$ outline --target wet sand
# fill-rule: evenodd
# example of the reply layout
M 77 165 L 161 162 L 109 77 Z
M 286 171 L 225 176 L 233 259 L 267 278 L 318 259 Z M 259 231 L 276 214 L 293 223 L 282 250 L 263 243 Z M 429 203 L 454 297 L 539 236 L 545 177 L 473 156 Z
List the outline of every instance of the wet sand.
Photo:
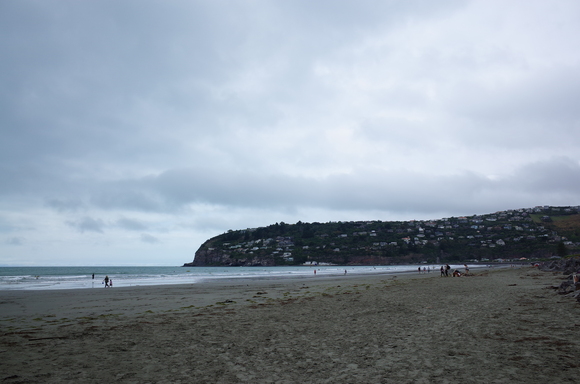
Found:
M 561 283 L 562 276 L 526 268 L 478 271 L 473 276 L 440 278 L 438 273 L 371 276 L 310 277 L 276 280 L 234 280 L 191 285 L 52 291 L 0 291 L 0 379 L 4 383 L 336 383 L 554 383 L 575 381 L 580 373 L 580 307 L 576 301 L 556 294 L 550 286 Z

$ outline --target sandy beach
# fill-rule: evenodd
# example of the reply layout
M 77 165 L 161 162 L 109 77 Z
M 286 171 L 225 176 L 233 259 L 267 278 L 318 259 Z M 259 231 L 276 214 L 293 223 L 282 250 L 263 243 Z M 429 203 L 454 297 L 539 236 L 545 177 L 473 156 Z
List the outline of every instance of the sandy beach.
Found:
M 472 276 L 440 278 L 439 273 L 371 276 L 315 277 L 275 280 L 238 280 L 189 285 L 55 291 L 0 291 L 0 379 L 4 383 L 393 383 L 556 383 L 576 381 L 580 371 L 580 307 L 576 301 L 557 294 L 549 287 L 561 283 L 563 276 L 525 267 L 520 269 L 478 270 Z

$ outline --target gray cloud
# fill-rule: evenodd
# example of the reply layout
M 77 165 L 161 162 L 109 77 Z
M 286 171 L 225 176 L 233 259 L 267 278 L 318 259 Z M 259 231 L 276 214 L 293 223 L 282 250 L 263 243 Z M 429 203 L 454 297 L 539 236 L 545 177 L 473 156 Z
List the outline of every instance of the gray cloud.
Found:
M 66 200 L 54 198 L 47 201 L 46 204 L 50 207 L 60 212 L 75 212 L 84 207 L 86 207 L 84 203 L 78 199 L 66 199 Z
M 140 240 L 145 243 L 154 244 L 159 243 L 160 241 L 157 237 L 153 236 L 152 235 L 143 233 L 140 237 Z
M 131 196 L 134 190 L 149 195 L 159 202 L 158 209 L 163 210 L 179 209 L 190 204 L 208 204 L 265 209 L 295 209 L 302 206 L 322 207 L 333 210 L 363 210 L 408 211 L 409 207 L 426 212 L 494 209 L 495 199 L 509 199 L 509 194 L 527 194 L 549 199 L 554 193 L 563 198 L 573 199 L 579 187 L 580 163 L 565 156 L 527 164 L 515 170 L 512 174 L 499 178 L 491 178 L 481 174 L 467 171 L 455 174 L 441 175 L 408 171 L 391 171 L 360 169 L 348 174 L 334 175 L 325 178 L 273 175 L 255 172 L 239 173 L 230 169 L 214 170 L 209 171 L 201 168 L 178 169 L 165 172 L 157 176 L 124 182 L 124 192 Z M 122 196 L 116 199 L 119 203 L 112 208 L 133 209 L 133 202 L 123 205 L 125 200 Z M 530 198 L 529 204 L 535 204 Z
M 45 2 L 24 0 L 2 3 L 0 15 L 0 83 L 0 207 L 3 213 L 0 229 L 14 239 L 26 239 L 18 249 L 22 258 L 46 265 L 33 249 L 53 245 L 52 253 L 77 255 L 91 247 L 101 254 L 120 253 L 112 262 L 148 252 L 146 233 L 164 232 L 164 244 L 171 247 L 176 258 L 189 257 L 205 238 L 228 229 L 302 220 L 404 219 L 477 213 L 537 205 L 578 205 L 579 156 L 578 113 L 580 49 L 578 20 L 579 3 L 569 0 L 553 5 L 537 0 L 522 4 L 475 0 L 383 2 L 372 1 L 212 2 Z M 128 242 L 127 230 L 145 234 Z
M 513 179 L 509 180 L 509 188 L 518 190 L 527 191 L 532 194 L 554 194 L 566 196 L 571 200 L 580 190 L 580 162 L 567 157 L 562 157 L 558 156 L 544 161 L 539 161 L 525 165 L 516 171 Z
M 105 225 L 101 219 L 94 219 L 90 217 L 85 217 L 78 220 L 72 221 L 68 221 L 67 224 L 81 232 L 81 233 L 88 232 L 104 233 L 104 229 Z
M 23 238 L 19 237 L 11 237 L 6 240 L 6 244 L 14 246 L 20 246 L 24 244 L 25 242 L 25 240 Z
M 120 227 L 128 230 L 137 231 L 141 231 L 147 229 L 147 225 L 138 220 L 131 219 L 127 218 L 121 218 L 117 220 L 116 225 Z

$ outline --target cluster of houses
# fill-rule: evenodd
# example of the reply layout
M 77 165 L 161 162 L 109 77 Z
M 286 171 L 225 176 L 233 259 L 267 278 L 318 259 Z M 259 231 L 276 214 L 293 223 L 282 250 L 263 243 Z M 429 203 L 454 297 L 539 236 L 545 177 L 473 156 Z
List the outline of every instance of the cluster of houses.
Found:
M 262 250 L 270 250 L 273 257 L 281 257 L 288 261 L 293 261 L 292 252 L 294 245 L 293 238 L 288 236 L 277 236 L 279 237 L 273 238 L 250 240 L 234 244 L 228 242 L 222 243 L 222 249 L 251 255 L 256 252 Z M 209 248 L 210 252 L 214 250 L 214 248 Z M 252 231 L 255 229 L 249 229 L 245 231 Z
M 550 243 L 561 242 L 570 247 L 579 247 L 580 245 L 569 240 L 552 230 L 546 228 L 545 224 L 551 220 L 551 216 L 576 214 L 580 212 L 580 206 L 563 207 L 538 206 L 538 207 L 497 212 L 492 214 L 456 217 L 437 220 L 397 222 L 366 221 L 362 222 L 351 222 L 341 227 L 350 229 L 340 233 L 319 229 L 311 239 L 304 239 L 287 236 L 248 240 L 235 243 L 225 242 L 220 245 L 221 250 L 248 255 L 259 253 L 281 258 L 288 262 L 293 262 L 296 253 L 307 254 L 317 251 L 331 252 L 378 251 L 382 249 L 406 247 L 421 248 L 429 245 L 438 246 L 442 243 L 460 243 L 471 247 L 488 249 L 505 246 L 510 243 L 516 243 L 530 241 L 541 241 Z

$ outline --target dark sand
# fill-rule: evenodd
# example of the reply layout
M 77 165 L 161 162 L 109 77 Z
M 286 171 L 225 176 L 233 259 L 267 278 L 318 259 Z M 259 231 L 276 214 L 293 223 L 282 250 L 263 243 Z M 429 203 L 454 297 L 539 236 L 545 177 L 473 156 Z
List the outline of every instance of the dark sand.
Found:
M 478 271 L 473 276 L 441 278 L 438 273 L 391 276 L 354 276 L 273 280 L 250 280 L 190 285 L 54 291 L 0 291 L 0 383 L 421 383 L 551 383 L 576 382 L 580 374 L 580 305 L 574 300 L 556 294 L 551 285 L 560 283 L 562 276 L 527 268 Z

